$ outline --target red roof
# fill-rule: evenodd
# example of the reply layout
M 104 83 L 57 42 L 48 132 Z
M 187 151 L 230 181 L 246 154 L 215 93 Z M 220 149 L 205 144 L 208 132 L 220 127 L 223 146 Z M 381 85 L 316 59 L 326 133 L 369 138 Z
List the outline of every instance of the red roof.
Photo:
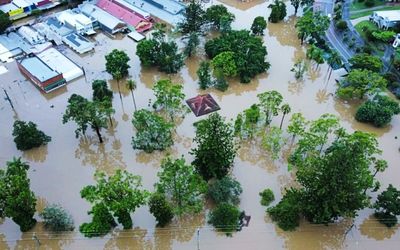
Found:
M 148 30 L 152 27 L 152 23 L 143 18 L 138 14 L 132 10 L 127 6 L 124 6 L 116 2 L 113 2 L 113 0 L 99 0 L 96 5 L 105 11 L 114 16 L 118 18 L 122 21 L 136 28 L 136 31 L 141 32 Z
M 220 108 L 219 106 L 210 94 L 206 94 L 204 95 L 199 95 L 193 98 L 186 100 L 186 102 L 190 108 L 196 116 L 196 117 L 200 116 L 219 110 Z

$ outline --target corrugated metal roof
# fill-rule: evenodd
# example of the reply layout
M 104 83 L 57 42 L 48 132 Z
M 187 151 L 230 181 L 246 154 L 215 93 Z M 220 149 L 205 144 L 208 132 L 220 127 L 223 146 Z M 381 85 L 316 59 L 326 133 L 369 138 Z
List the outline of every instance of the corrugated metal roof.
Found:
M 19 61 L 22 66 L 31 74 L 42 82 L 43 82 L 56 76 L 60 74 L 58 73 L 52 69 L 36 56 L 32 56 L 34 57 L 28 57 L 23 59 Z
M 113 30 L 118 26 L 123 23 L 117 18 L 108 13 L 95 5 L 94 5 L 90 3 L 84 3 L 79 6 L 79 7 L 82 12 L 83 13 L 88 16 L 95 18 L 98 22 L 110 29 Z

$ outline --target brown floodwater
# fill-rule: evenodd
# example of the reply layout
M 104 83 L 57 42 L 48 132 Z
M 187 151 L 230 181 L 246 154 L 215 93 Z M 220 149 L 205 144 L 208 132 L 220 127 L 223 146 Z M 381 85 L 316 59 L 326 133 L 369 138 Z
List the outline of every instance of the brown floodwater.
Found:
M 125 169 L 142 177 L 144 188 L 153 190 L 161 160 L 168 154 L 176 156 L 184 155 L 189 163 L 193 157 L 188 154 L 194 135 L 193 122 L 200 120 L 190 112 L 177 126 L 173 146 L 164 152 L 145 153 L 131 148 L 131 140 L 134 130 L 131 121 L 134 108 L 131 96 L 123 81 L 118 84 L 105 72 L 105 55 L 115 48 L 126 50 L 131 58 L 130 78 L 138 82 L 134 93 L 139 108 L 148 108 L 150 98 L 154 99 L 151 88 L 156 80 L 167 77 L 182 84 L 187 98 L 207 92 L 213 95 L 221 107 L 220 114 L 232 120 L 237 114 L 257 101 L 257 94 L 269 90 L 278 90 L 292 107 L 292 112 L 301 112 L 309 119 L 315 119 L 325 113 L 332 113 L 340 117 L 341 123 L 346 129 L 368 131 L 376 134 L 383 152 L 382 156 L 389 162 L 388 170 L 377 175 L 384 189 L 390 183 L 400 187 L 399 152 L 400 140 L 394 137 L 399 136 L 400 120 L 399 116 L 394 117 L 390 126 L 380 129 L 356 122 L 353 117 L 358 103 L 340 101 L 335 98 L 335 76 L 327 79 L 328 65 L 311 65 L 303 80 L 297 81 L 290 69 L 295 61 L 305 57 L 305 48 L 301 46 L 294 29 L 295 17 L 290 16 L 284 23 L 269 24 L 263 38 L 268 49 L 268 61 L 272 64 L 268 72 L 260 75 L 249 84 L 244 85 L 231 78 L 229 90 L 223 93 L 215 90 L 199 91 L 196 73 L 199 62 L 204 59 L 204 50 L 200 47 L 199 56 L 186 60 L 186 65 L 178 74 L 170 75 L 161 74 L 157 70 L 141 68 L 139 60 L 135 53 L 136 43 L 126 37 L 110 38 L 101 33 L 93 37 L 97 44 L 95 52 L 80 56 L 65 47 L 63 52 L 74 61 L 85 68 L 87 75 L 47 95 L 41 93 L 18 72 L 15 62 L 6 65 L 10 72 L 0 75 L 0 86 L 7 90 L 15 106 L 15 113 L 4 99 L 0 97 L 0 166 L 5 166 L 6 161 L 18 155 L 30 164 L 29 176 L 31 180 L 31 187 L 38 199 L 37 211 L 41 211 L 46 204 L 58 203 L 72 214 L 77 229 L 81 223 L 91 220 L 87 212 L 90 208 L 90 204 L 80 198 L 79 192 L 84 186 L 94 183 L 93 175 L 96 170 L 102 170 L 111 175 L 118 169 Z M 200 249 L 363 249 L 397 249 L 400 238 L 398 227 L 388 229 L 371 216 L 373 209 L 361 210 L 353 228 L 349 229 L 352 221 L 346 220 L 327 226 L 310 224 L 304 221 L 295 232 L 285 232 L 279 229 L 265 213 L 265 207 L 260 205 L 258 192 L 268 187 L 273 190 L 278 202 L 285 187 L 296 185 L 293 181 L 293 173 L 288 172 L 286 162 L 291 149 L 286 145 L 279 160 L 272 160 L 260 146 L 259 142 L 242 142 L 232 174 L 241 182 L 243 189 L 240 207 L 252 216 L 249 227 L 228 237 L 215 231 L 207 222 L 208 205 L 202 214 L 178 218 L 166 228 L 156 228 L 154 219 L 146 207 L 139 208 L 133 215 L 134 229 L 128 230 L 116 229 L 106 236 L 92 239 L 83 237 L 76 228 L 72 233 L 53 234 L 45 230 L 40 222 L 31 232 L 21 233 L 17 225 L 8 218 L 0 222 L 0 249 L 196 249 L 199 241 Z M 69 95 L 76 93 L 91 99 L 91 82 L 96 79 L 107 79 L 114 93 L 113 105 L 116 111 L 113 117 L 113 127 L 102 131 L 105 141 L 100 145 L 94 132 L 89 130 L 85 137 L 75 138 L 75 124 L 71 122 L 63 125 L 61 121 Z M 53 139 L 48 145 L 22 153 L 16 149 L 11 133 L 14 119 L 33 121 Z M 267 7 L 270 2 L 257 1 L 247 4 L 239 3 L 235 0 L 224 0 L 228 9 L 237 16 L 233 25 L 234 29 L 249 28 L 255 16 L 267 17 L 271 11 Z M 280 117 L 275 117 L 272 122 L 279 126 Z M 288 3 L 288 14 L 293 13 L 293 9 Z M 196 236 L 198 227 L 200 238 Z M 34 234 L 40 242 L 33 239 Z

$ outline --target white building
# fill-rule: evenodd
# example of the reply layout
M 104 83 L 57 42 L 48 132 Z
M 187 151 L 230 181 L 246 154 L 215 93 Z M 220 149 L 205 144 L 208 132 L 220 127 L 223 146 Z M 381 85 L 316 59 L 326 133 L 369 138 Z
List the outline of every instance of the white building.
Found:
M 378 27 L 382 29 L 386 29 L 394 27 L 395 25 L 400 23 L 400 10 L 390 10 L 388 11 L 374 11 L 372 15 L 369 17 L 370 21 L 374 22 Z
M 96 33 L 93 28 L 92 21 L 91 19 L 84 15 L 80 13 L 76 13 L 70 10 L 66 10 L 64 11 L 59 13 L 57 17 L 58 21 L 63 24 L 68 26 L 75 30 L 78 33 L 82 35 L 84 34 L 89 35 L 95 34 Z
M 64 79 L 68 82 L 69 82 L 77 78 L 78 78 L 84 74 L 82 69 L 69 59 L 60 52 L 54 48 L 50 48 L 42 52 L 35 55 L 42 60 L 44 62 L 52 69 L 58 72 L 62 73 Z
M 45 42 L 46 42 L 45 38 L 32 28 L 28 26 L 23 26 L 17 30 L 18 34 L 32 45 L 41 44 Z

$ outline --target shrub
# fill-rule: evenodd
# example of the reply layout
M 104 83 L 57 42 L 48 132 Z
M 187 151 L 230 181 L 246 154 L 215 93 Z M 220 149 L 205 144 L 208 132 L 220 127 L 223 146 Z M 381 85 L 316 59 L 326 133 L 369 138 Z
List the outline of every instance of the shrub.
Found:
M 159 193 L 155 193 L 150 197 L 149 202 L 150 213 L 152 213 L 156 219 L 157 221 L 157 226 L 163 227 L 169 223 L 173 218 L 173 210 L 171 206 L 166 199 L 165 195 L 160 193 Z
M 397 223 L 397 215 L 400 215 L 400 191 L 395 188 L 391 183 L 388 188 L 380 194 L 378 195 L 377 200 L 374 206 L 375 207 L 375 211 L 374 215 L 379 221 L 389 227 L 395 226 Z
M 26 122 L 18 120 L 14 122 L 12 135 L 14 136 L 14 141 L 18 150 L 27 150 L 44 145 L 51 141 L 51 137 L 46 135 L 45 133 L 40 130 L 37 129 L 37 125 L 35 123 L 31 122 L 26 123 Z
M 343 20 L 339 20 L 341 21 L 336 22 L 336 28 L 341 31 L 347 30 L 348 28 L 347 22 Z
M 223 202 L 237 205 L 240 201 L 240 195 L 243 191 L 239 182 L 236 180 L 228 176 L 225 176 L 225 177 L 219 180 L 218 180 L 211 184 L 208 190 L 208 196 L 217 204 L 223 203 Z
M 267 209 L 268 214 L 271 216 L 272 220 L 276 221 L 279 227 L 286 231 L 289 230 L 294 230 L 299 224 L 300 216 L 299 199 L 298 192 L 292 189 L 287 191 L 287 193 L 277 205 L 273 207 Z
M 272 190 L 270 189 L 266 189 L 259 193 L 259 194 L 261 197 L 261 202 L 260 200 L 261 205 L 265 206 L 269 206 L 271 202 L 275 200 L 275 198 Z
M 239 226 L 239 219 L 240 213 L 239 209 L 235 206 L 231 204 L 227 203 L 220 203 L 215 209 L 211 211 L 209 221 L 210 225 L 211 224 L 216 228 L 221 231 L 228 233 L 228 234 L 236 230 Z
M 70 214 L 69 214 L 61 207 L 57 205 L 50 205 L 45 208 L 41 214 L 40 212 L 40 216 L 44 221 L 44 226 L 52 231 L 60 232 L 61 231 L 72 231 L 74 228 L 74 222 Z
M 88 214 L 92 214 L 93 215 L 92 220 L 92 222 L 88 223 L 84 223 L 79 227 L 79 231 L 86 237 L 92 237 L 101 236 L 107 234 L 111 229 L 117 225 L 113 217 L 109 211 L 108 211 L 107 207 L 100 203 L 101 204 L 94 205 L 92 209 Z
M 373 47 L 370 45 L 366 44 L 362 49 L 363 52 L 367 54 L 370 54 L 371 55 L 373 51 Z
M 381 127 L 386 125 L 391 122 L 392 116 L 400 113 L 400 108 L 398 103 L 390 98 L 386 96 L 376 95 L 373 100 L 369 100 L 360 106 L 357 111 L 355 116 L 356 120 L 362 122 L 371 123 L 377 127 Z

